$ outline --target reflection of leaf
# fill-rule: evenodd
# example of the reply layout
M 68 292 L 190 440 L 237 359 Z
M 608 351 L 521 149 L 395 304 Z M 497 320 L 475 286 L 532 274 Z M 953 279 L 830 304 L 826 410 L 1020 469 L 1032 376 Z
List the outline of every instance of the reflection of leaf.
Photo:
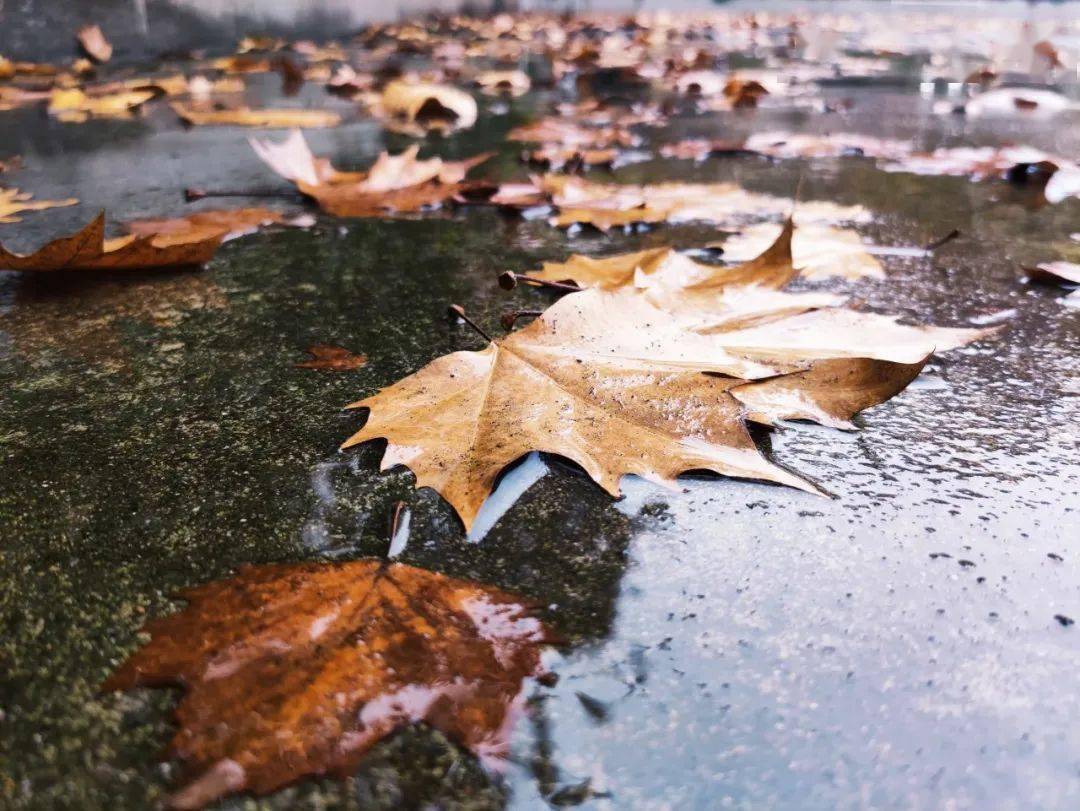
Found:
M 177 808 L 196 808 L 226 794 L 244 791 L 266 794 L 308 775 L 332 773 L 343 777 L 352 773 L 368 750 L 402 726 L 422 721 L 442 731 L 494 767 L 506 756 L 514 717 L 520 711 L 524 679 L 541 673 L 540 649 L 550 636 L 519 600 L 505 592 L 401 564 L 366 560 L 342 564 L 273 565 L 243 568 L 235 578 L 193 589 L 182 595 L 189 603 L 181 612 L 148 624 L 151 642 L 133 655 L 105 685 L 105 690 L 178 684 L 186 689 L 177 709 L 178 730 L 169 753 L 185 762 L 194 779 L 171 799 Z
M 77 199 L 32 201 L 33 194 L 20 192 L 18 188 L 0 188 L 0 222 L 9 224 L 20 222 L 21 218 L 15 215 L 23 212 L 44 210 L 59 207 L 65 207 L 79 204 Z M 0 164 L 0 171 L 4 169 L 4 164 Z
M 125 227 L 132 234 L 143 237 L 153 237 L 156 245 L 182 244 L 196 242 L 215 236 L 223 236 L 225 241 L 254 232 L 260 227 L 275 224 L 292 225 L 307 222 L 302 219 L 288 220 L 279 212 L 262 208 L 242 208 L 238 209 L 209 209 L 182 217 L 165 219 L 147 219 L 128 222 Z
M 577 463 L 610 494 L 618 496 L 621 476 L 632 473 L 665 484 L 688 470 L 709 470 L 729 476 L 767 480 L 812 491 L 816 488 L 761 456 L 748 430 L 747 421 L 771 425 L 782 419 L 804 419 L 848 429 L 851 416 L 898 393 L 917 375 L 935 348 L 955 346 L 982 336 L 980 331 L 906 327 L 887 317 L 839 309 L 830 295 L 786 293 L 778 289 L 791 277 L 790 225 L 764 255 L 738 268 L 711 269 L 697 278 L 659 267 L 643 288 L 625 285 L 613 290 L 593 289 L 567 295 L 526 328 L 492 343 L 480 352 L 458 352 L 439 358 L 405 379 L 350 407 L 370 409 L 367 424 L 343 444 L 343 448 L 379 438 L 388 441 L 381 468 L 405 465 L 415 473 L 417 486 L 434 488 L 455 507 L 468 530 L 503 468 L 532 450 L 559 454 Z M 645 261 L 665 255 L 644 252 Z
M 347 371 L 362 367 L 367 363 L 367 356 L 362 354 L 355 354 L 345 348 L 323 344 L 315 344 L 305 351 L 312 357 L 308 360 L 296 363 L 295 367 L 310 369 L 323 369 L 335 371 Z

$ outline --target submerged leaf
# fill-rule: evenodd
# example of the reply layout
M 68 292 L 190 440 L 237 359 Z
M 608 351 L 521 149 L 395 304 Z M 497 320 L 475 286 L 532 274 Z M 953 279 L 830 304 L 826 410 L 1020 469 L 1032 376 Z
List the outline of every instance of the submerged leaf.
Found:
M 170 801 L 175 808 L 199 808 L 227 794 L 246 791 L 265 795 L 308 775 L 350 776 L 370 748 L 402 727 L 421 721 L 435 727 L 495 768 L 507 755 L 513 722 L 522 709 L 524 680 L 543 673 L 539 652 L 551 636 L 520 600 L 503 591 L 397 563 L 362 560 L 343 564 L 273 565 L 243 568 L 236 577 L 185 591 L 186 609 L 147 625 L 152 640 L 134 655 L 105 683 L 104 689 L 178 685 L 186 692 L 175 711 L 179 727 L 168 752 L 183 761 L 190 779 Z

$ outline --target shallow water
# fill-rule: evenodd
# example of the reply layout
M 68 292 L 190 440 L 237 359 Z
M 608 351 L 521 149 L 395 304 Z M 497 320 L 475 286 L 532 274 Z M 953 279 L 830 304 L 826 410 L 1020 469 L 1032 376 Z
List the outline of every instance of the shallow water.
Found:
M 861 416 L 857 434 L 795 424 L 767 439 L 775 458 L 824 484 L 833 500 L 759 483 L 687 476 L 675 492 L 630 478 L 619 503 L 560 460 L 533 461 L 517 478 L 535 481 L 478 542 L 466 538 L 451 508 L 402 470 L 379 474 L 377 447 L 341 455 L 335 448 L 363 419 L 339 409 L 451 350 L 480 347 L 477 337 L 445 317 L 446 303 L 459 302 L 493 334 L 503 309 L 545 307 L 543 290 L 500 291 L 494 277 L 576 252 L 609 253 L 663 244 L 697 246 L 717 237 L 714 228 L 690 224 L 637 234 L 571 234 L 479 209 L 398 221 L 319 221 L 312 229 L 270 231 L 228 243 L 204 272 L 43 280 L 0 272 L 0 483 L 3 740 L 0 793 L 9 808 L 142 808 L 168 790 L 175 771 L 155 758 L 169 737 L 172 694 L 99 695 L 95 687 L 133 648 L 142 621 L 171 610 L 177 589 L 228 575 L 240 564 L 385 554 L 388 516 L 398 499 L 409 504 L 408 536 L 395 539 L 398 560 L 513 590 L 538 602 L 567 644 L 550 656 L 559 684 L 532 688 L 532 713 L 516 730 L 513 766 L 497 780 L 437 734 L 416 728 L 381 745 L 350 784 L 311 781 L 259 802 L 266 807 L 505 807 L 581 804 L 596 808 L 1076 807 L 1080 794 L 1080 697 L 1071 686 L 1080 656 L 1080 637 L 1054 616 L 1080 617 L 1078 410 L 1078 313 L 1060 304 L 1060 290 L 1022 285 L 1020 265 L 1057 257 L 1080 226 L 1080 201 L 1035 208 L 1032 194 L 1001 183 L 883 173 L 861 158 L 776 164 L 742 157 L 705 163 L 650 161 L 616 171 L 617 180 L 735 180 L 753 190 L 789 195 L 802 176 L 804 198 L 863 204 L 876 215 L 860 232 L 881 245 L 919 246 L 957 227 L 963 234 L 929 257 L 883 256 L 886 280 L 817 283 L 915 321 L 957 326 L 1001 321 L 1001 337 L 938 357 L 910 390 Z M 183 186 L 281 188 L 234 128 L 181 129 L 166 108 L 137 121 L 62 125 L 33 108 L 0 114 L 5 151 L 22 153 L 28 166 L 9 180 L 43 198 L 73 195 L 84 203 L 0 227 L 4 245 L 23 250 L 84 223 L 101 208 L 115 221 L 215 207 L 223 201 L 183 204 Z M 1073 156 L 1080 154 L 1077 118 L 1043 122 L 942 118 L 912 84 L 896 88 L 838 87 L 826 92 L 854 101 L 845 116 L 768 110 L 677 120 L 656 141 L 705 132 L 719 138 L 764 129 L 842 130 L 914 139 L 920 146 L 1018 141 Z M 444 157 L 500 149 L 488 174 L 524 175 L 503 135 L 547 101 L 536 92 L 436 147 Z M 341 166 L 365 166 L 382 150 L 407 144 L 362 118 L 338 129 L 308 133 L 313 149 Z M 365 368 L 338 376 L 293 368 L 307 345 L 335 343 L 371 356 Z M 256 77 L 253 101 L 274 99 L 277 77 Z

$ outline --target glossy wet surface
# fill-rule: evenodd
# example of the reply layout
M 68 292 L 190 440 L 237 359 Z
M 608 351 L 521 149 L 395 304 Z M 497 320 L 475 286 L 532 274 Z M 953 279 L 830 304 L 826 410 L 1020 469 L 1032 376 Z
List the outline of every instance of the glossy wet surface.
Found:
M 339 409 L 450 351 L 482 346 L 473 333 L 445 318 L 446 303 L 458 302 L 494 334 L 503 309 L 544 307 L 544 291 L 502 292 L 494 277 L 580 252 L 603 254 L 660 245 L 697 246 L 718 237 L 715 228 L 689 224 L 636 234 L 570 233 L 478 208 L 402 221 L 320 221 L 309 230 L 272 230 L 227 244 L 204 272 L 43 279 L 0 273 L 0 486 L 3 738 L 0 795 L 8 808 L 142 808 L 173 786 L 174 770 L 156 759 L 170 732 L 170 694 L 99 695 L 95 688 L 134 647 L 143 620 L 171 611 L 170 593 L 231 574 L 240 564 L 381 556 L 394 502 L 410 504 L 408 535 L 399 561 L 507 589 L 537 602 L 566 644 L 548 659 L 560 682 L 531 688 L 531 713 L 515 730 L 513 764 L 497 779 L 438 733 L 416 728 L 376 747 L 351 783 L 308 781 L 261 802 L 267 807 L 399 807 L 403 802 L 486 808 L 579 804 L 599 808 L 1075 807 L 1080 798 L 1080 700 L 1074 688 L 1080 637 L 1054 617 L 1080 618 L 1077 429 L 1078 316 L 1056 289 L 1023 285 L 1021 265 L 1078 254 L 1080 200 L 1038 208 L 1035 194 L 1000 183 L 883 173 L 859 158 L 813 162 L 737 158 L 705 162 L 649 161 L 617 170 L 616 180 L 735 180 L 750 189 L 788 195 L 803 174 L 803 198 L 865 205 L 876 217 L 859 232 L 880 245 L 919 246 L 958 227 L 963 234 L 929 258 L 884 257 L 887 279 L 813 285 L 852 294 L 869 308 L 946 326 L 1004 324 L 1002 337 L 936 358 L 909 391 L 863 415 L 858 434 L 796 424 L 768 439 L 775 458 L 823 484 L 835 500 L 763 484 L 689 476 L 676 493 L 628 478 L 621 503 L 559 460 L 533 461 L 503 484 L 535 481 L 475 544 L 466 540 L 454 512 L 431 491 L 414 491 L 408 471 L 379 474 L 377 446 L 342 455 L 335 449 L 363 420 Z M 239 128 L 182 129 L 164 107 L 140 121 L 66 125 L 30 108 L 0 114 L 4 152 L 22 153 L 27 167 L 3 179 L 43 198 L 77 196 L 84 203 L 0 227 L 0 242 L 20 250 L 75 229 L 104 207 L 113 222 L 235 202 L 182 203 L 183 186 L 286 188 L 256 159 Z M 839 130 L 914 139 L 922 146 L 1019 141 L 1074 157 L 1080 153 L 1076 115 L 1040 122 L 942 117 L 912 87 L 839 87 L 828 92 L 855 102 L 846 116 L 770 110 L 676 120 L 668 130 L 643 130 L 651 144 L 701 134 L 719 138 L 765 129 Z M 524 176 L 504 132 L 544 110 L 549 97 L 532 93 L 495 115 L 490 99 L 478 127 L 428 149 L 449 158 L 499 148 L 487 175 Z M 407 145 L 360 116 L 339 129 L 308 133 L 313 149 L 343 168 L 367 166 L 381 149 Z M 340 375 L 293 367 L 318 342 L 368 354 L 368 366 Z M 274 98 L 278 79 L 256 76 L 253 100 Z M 302 100 L 347 109 L 310 86 Z

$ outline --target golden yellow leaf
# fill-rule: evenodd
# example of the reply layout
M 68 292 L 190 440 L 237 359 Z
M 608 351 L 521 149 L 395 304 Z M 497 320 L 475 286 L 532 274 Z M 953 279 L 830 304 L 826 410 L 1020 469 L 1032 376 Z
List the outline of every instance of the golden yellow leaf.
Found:
M 77 88 L 59 88 L 52 91 L 49 97 L 48 111 L 60 120 L 71 123 L 81 123 L 92 117 L 109 118 L 128 118 L 145 103 L 160 95 L 160 91 L 154 89 L 128 90 L 100 95 L 90 95 Z

